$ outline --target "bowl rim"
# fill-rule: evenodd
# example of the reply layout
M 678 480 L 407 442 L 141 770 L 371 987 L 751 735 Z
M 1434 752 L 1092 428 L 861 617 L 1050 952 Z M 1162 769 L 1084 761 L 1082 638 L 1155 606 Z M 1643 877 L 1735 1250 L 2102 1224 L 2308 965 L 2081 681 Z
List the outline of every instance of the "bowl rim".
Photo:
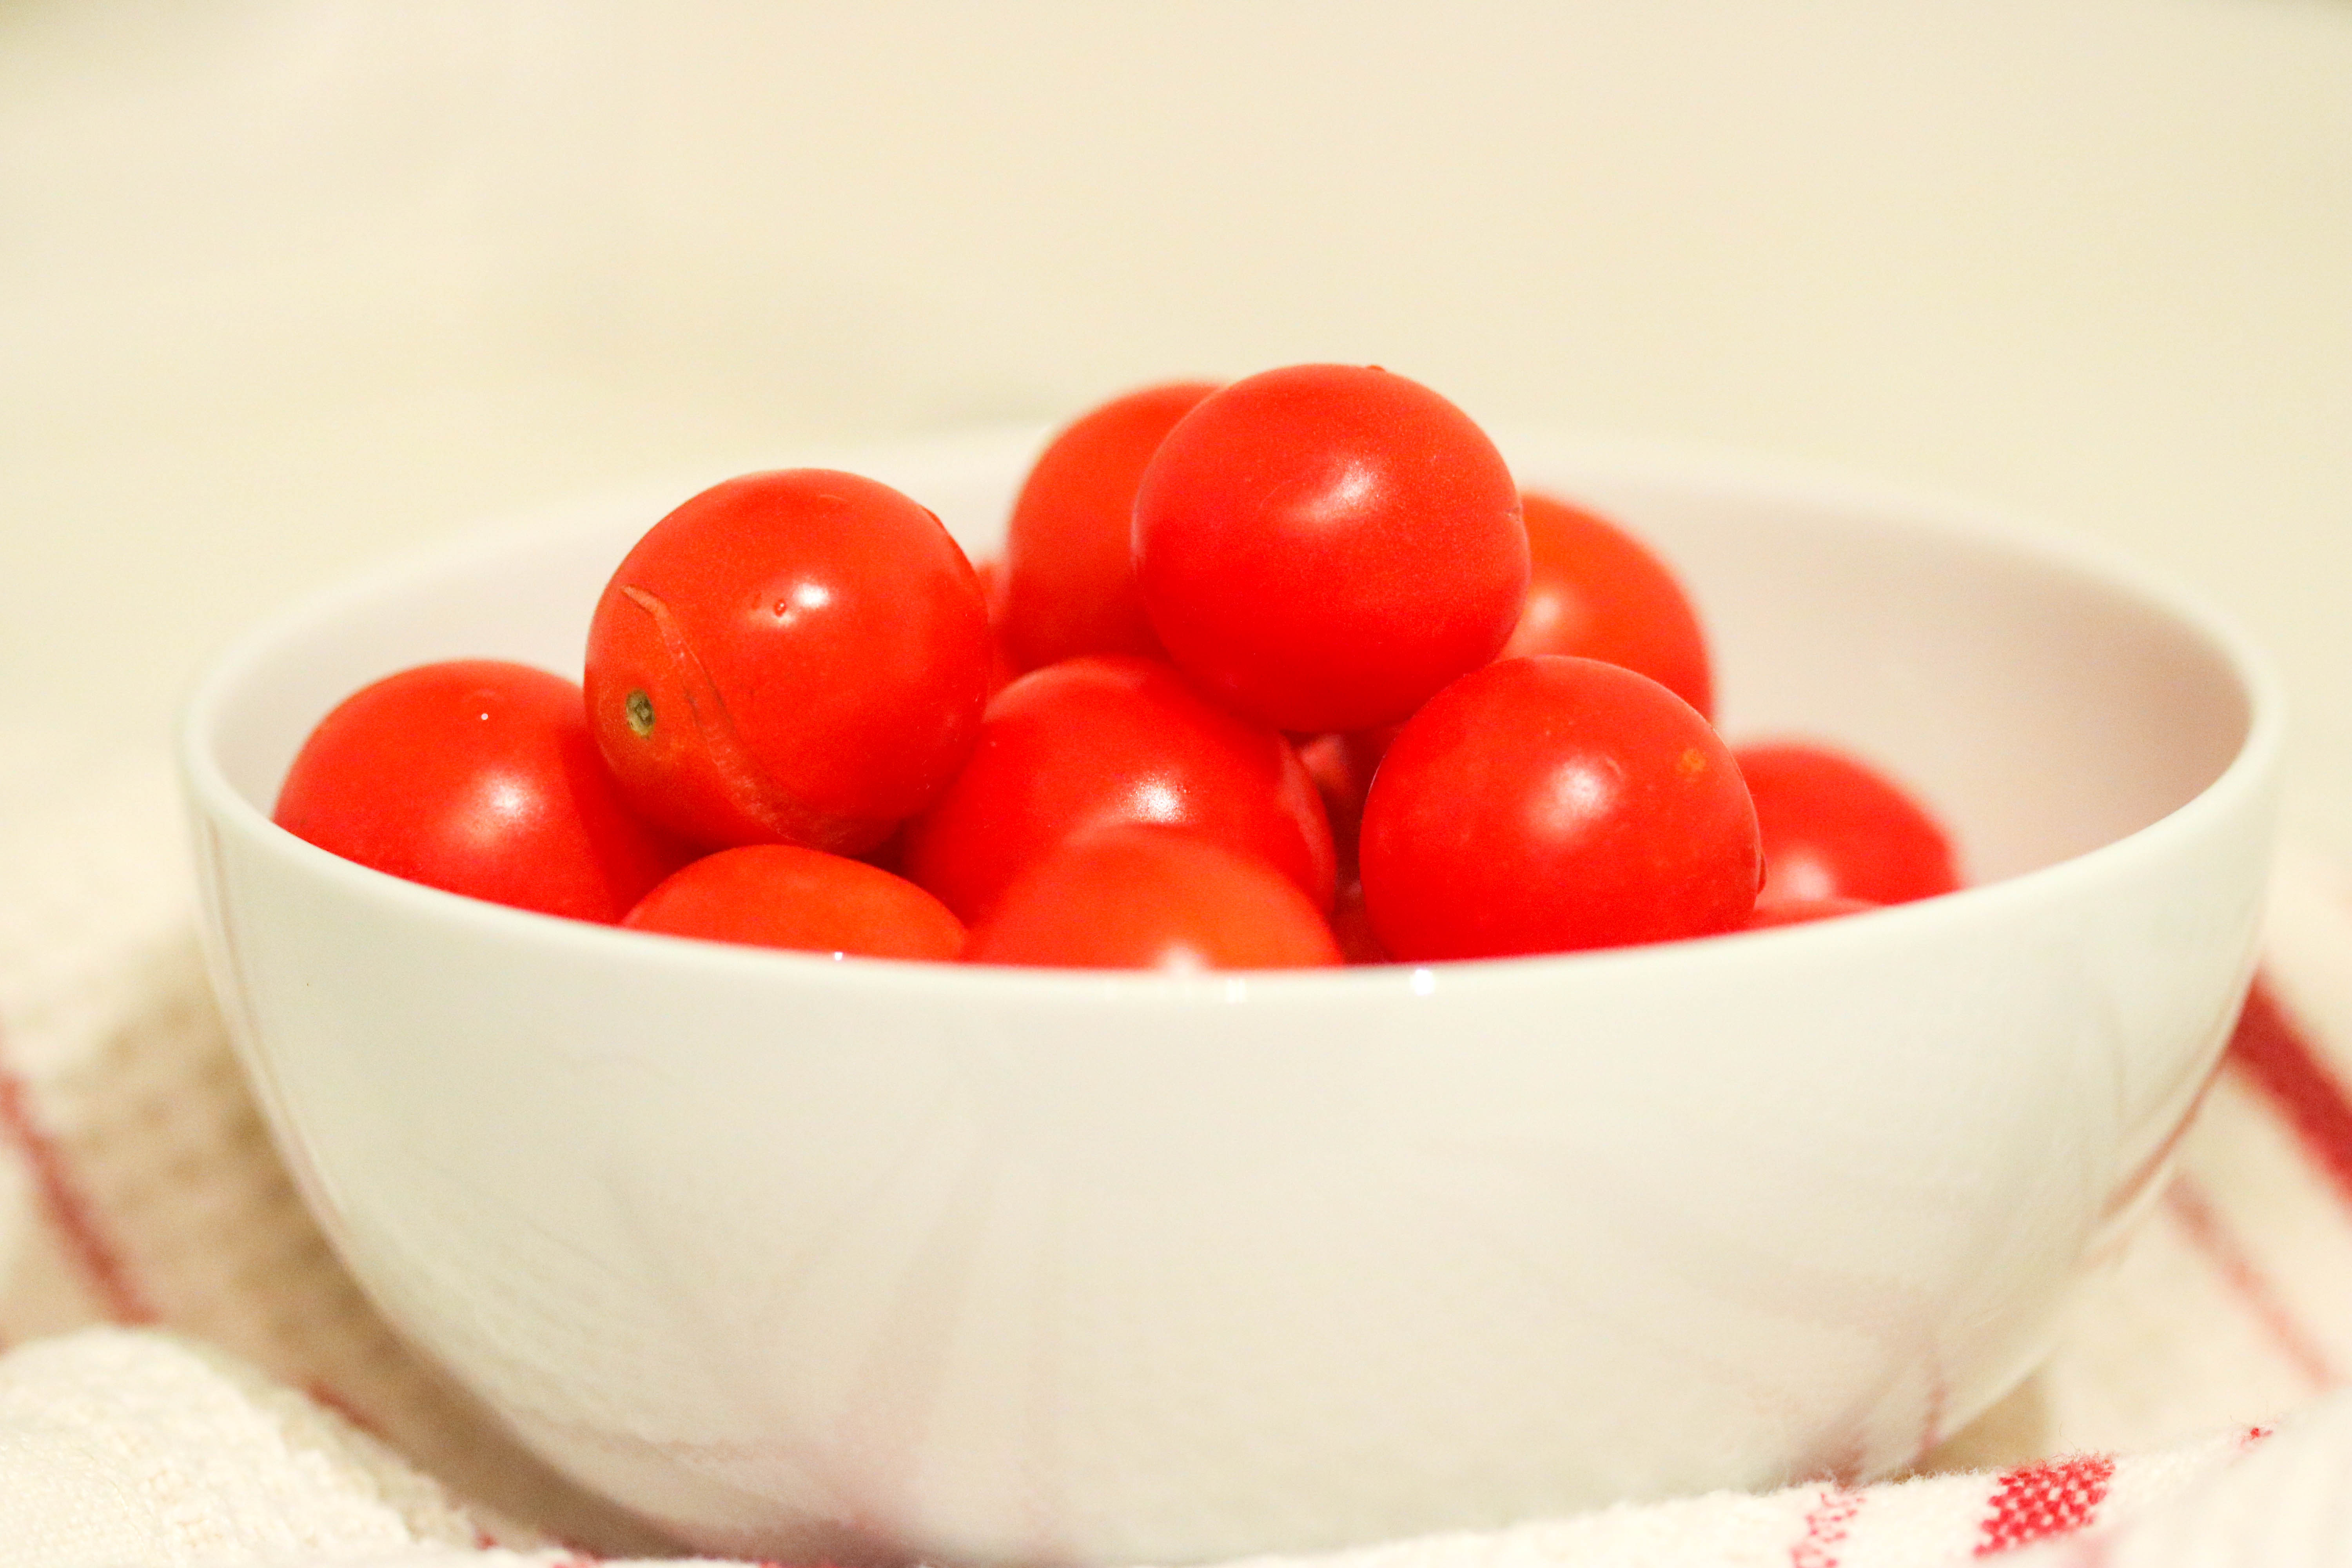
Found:
M 214 751 L 222 714 L 260 664 L 343 610 L 507 554 L 588 531 L 589 519 L 640 510 L 653 519 L 715 479 L 619 487 L 492 520 L 457 537 L 417 547 L 289 603 L 227 643 L 204 666 L 184 697 L 173 736 L 176 770 L 193 822 L 229 831 L 312 879 L 404 914 L 501 940 L 705 976 L 949 998 L 963 994 L 1058 1005 L 1209 1005 L 1290 998 L 1303 1005 L 1349 993 L 1384 998 L 1637 975 L 1660 965 L 1782 963 L 1800 952 L 1867 955 L 1888 944 L 1930 941 L 1957 924 L 2004 920 L 2017 904 L 2070 895 L 2153 858 L 2273 794 L 2282 763 L 2287 716 L 2274 663 L 2224 612 L 2123 552 L 2014 512 L 1790 459 L 1713 447 L 1496 426 L 1489 428 L 1513 465 L 1602 469 L 1613 479 L 1688 489 L 1705 486 L 1810 507 L 1869 512 L 1889 528 L 1990 546 L 2096 584 L 2151 609 L 2202 643 L 2234 681 L 2246 709 L 2246 728 L 2230 762 L 2203 789 L 2157 820 L 2082 853 L 2013 876 L 1856 917 L 1628 947 L 1434 963 L 1182 973 L 948 963 L 792 952 L 633 931 L 505 906 L 414 882 L 341 858 L 282 829 L 230 783 Z M 763 467 L 836 467 L 857 471 L 1014 460 L 1041 447 L 1049 428 L 1023 425 L 803 451 Z

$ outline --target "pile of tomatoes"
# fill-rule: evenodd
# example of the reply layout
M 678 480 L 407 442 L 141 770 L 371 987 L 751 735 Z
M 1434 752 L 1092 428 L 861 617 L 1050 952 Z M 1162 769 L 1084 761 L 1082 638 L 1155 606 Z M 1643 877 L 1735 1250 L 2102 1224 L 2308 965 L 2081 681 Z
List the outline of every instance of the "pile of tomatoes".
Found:
M 1730 749 L 1711 726 L 1712 679 L 1699 620 L 1668 567 L 1617 525 L 1553 498 L 1521 493 L 1488 437 L 1435 392 L 1377 367 L 1301 364 L 1223 384 L 1167 384 L 1113 399 L 1059 433 L 1024 481 L 1002 560 L 977 572 L 932 512 L 876 480 L 817 468 L 744 475 L 696 495 L 654 526 L 620 563 L 591 616 L 583 684 L 517 664 L 460 660 L 403 671 L 350 697 L 313 731 L 283 784 L 275 818 L 310 843 L 394 875 L 530 910 L 679 935 L 843 954 L 1069 967 L 1246 968 L 1517 955 L 1674 940 L 1851 912 L 1957 887 L 1949 841 L 1924 809 L 1865 765 L 1811 745 Z

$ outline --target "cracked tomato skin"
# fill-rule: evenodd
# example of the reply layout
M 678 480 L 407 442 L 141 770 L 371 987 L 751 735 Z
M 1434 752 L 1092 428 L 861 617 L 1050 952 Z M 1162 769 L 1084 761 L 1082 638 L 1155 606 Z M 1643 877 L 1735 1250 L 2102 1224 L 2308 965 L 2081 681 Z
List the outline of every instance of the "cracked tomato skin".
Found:
M 1694 708 L 1655 680 L 1610 663 L 1560 655 L 1500 660 L 1460 679 L 1403 725 L 1381 760 L 1365 804 L 1360 858 L 1367 910 L 1379 942 L 1400 962 L 1492 957 L 1643 943 L 1736 930 L 1753 909 L 1761 875 L 1758 816 L 1731 752 Z
M 458 660 L 417 667 L 371 684 L 338 705 L 309 736 L 281 785 L 272 816 L 277 824 L 320 848 L 405 879 L 537 912 L 610 923 L 686 858 L 685 851 L 635 817 L 624 805 L 589 736 L 580 688 L 558 675 L 502 660 Z
M 1494 444 L 1464 412 L 1427 387 L 1377 367 L 1307 363 L 1265 372 L 1212 393 L 1172 427 L 1145 468 L 1135 500 L 1133 549 L 1143 608 L 1170 658 L 1214 701 L 1293 733 L 1360 730 L 1402 720 L 1453 679 L 1494 658 L 1517 621 L 1529 581 L 1529 549 L 1517 486 Z
M 988 687 L 992 646 L 982 588 L 965 555 L 932 513 L 891 488 L 855 475 L 821 468 L 743 475 L 696 495 L 654 526 L 621 563 L 595 608 L 587 647 L 585 692 L 595 741 L 624 794 L 642 815 L 705 847 L 781 841 L 849 856 L 870 850 L 946 786 L 973 745 Z

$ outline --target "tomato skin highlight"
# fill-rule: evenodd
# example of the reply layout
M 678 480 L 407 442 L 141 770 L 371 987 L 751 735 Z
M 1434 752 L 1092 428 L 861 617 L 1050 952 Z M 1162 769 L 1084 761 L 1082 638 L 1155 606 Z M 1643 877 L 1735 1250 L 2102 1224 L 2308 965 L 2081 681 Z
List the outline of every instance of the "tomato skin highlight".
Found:
M 1923 806 L 1891 779 L 1851 755 L 1812 744 L 1788 742 L 1744 745 L 1736 752 L 1755 801 L 1763 838 L 1767 879 L 1759 902 L 1842 898 L 1894 905 L 1955 890 L 1961 885 L 1950 838 Z
M 1078 835 L 1026 869 L 1007 887 L 987 919 L 975 927 L 964 958 L 968 963 L 1100 969 L 1207 970 L 1294 968 L 1339 964 L 1341 952 L 1322 916 L 1292 879 L 1256 858 L 1168 827 L 1129 825 Z
M 1499 661 L 1461 678 L 1403 725 L 1383 757 L 1366 800 L 1360 856 L 1368 913 L 1381 947 L 1401 962 L 1550 952 L 1701 936 L 1736 928 L 1754 905 L 1761 852 L 1755 814 L 1730 751 L 1689 704 L 1647 677 L 1598 660 L 1544 656 Z
M 1531 574 L 1525 605 L 1500 658 L 1550 654 L 1596 658 L 1636 670 L 1664 685 L 1712 721 L 1713 685 L 1709 656 L 1696 612 L 1671 568 L 1637 538 L 1602 517 L 1545 495 L 1528 491 L 1521 500 L 1530 545 Z
M 870 865 L 797 846 L 753 845 L 717 851 L 678 869 L 646 894 L 620 922 L 628 928 L 719 942 L 846 955 L 948 962 L 959 957 L 967 936 L 962 923 L 935 898 L 904 879 Z
M 281 784 L 272 819 L 318 847 L 404 879 L 537 912 L 610 923 L 687 857 L 685 849 L 631 813 L 607 773 L 590 735 L 580 687 L 555 674 L 503 660 L 458 660 L 417 667 L 374 682 L 343 700 L 312 731 Z
M 642 814 L 703 847 L 783 841 L 847 855 L 871 848 L 943 788 L 971 747 L 986 694 L 992 648 L 982 586 L 963 553 L 931 513 L 887 485 L 833 470 L 798 469 L 740 476 L 696 495 L 656 524 L 619 564 L 592 619 L 584 682 L 593 732 L 617 783 Z
M 1229 714 L 1207 702 L 1164 663 L 1131 656 L 1088 656 L 1047 667 L 1016 679 L 992 701 L 970 762 L 932 807 L 908 823 L 903 846 L 904 872 L 976 926 L 1014 877 L 1076 835 L 1122 824 L 1150 823 L 1179 828 L 1263 859 L 1297 882 L 1316 908 L 1329 908 L 1334 882 L 1333 842 L 1316 788 L 1288 742 L 1276 731 Z
M 1174 426 L 1145 469 L 1135 498 L 1134 544 L 1138 582 L 1146 613 L 1169 658 L 1219 704 L 1294 733 L 1358 730 L 1402 720 L 1452 679 L 1493 658 L 1523 607 L 1529 554 L 1517 489 L 1493 443 L 1463 412 L 1426 387 L 1375 367 L 1301 364 L 1243 379 L 1208 396 Z
M 1145 616 L 1135 581 L 1131 545 L 1133 500 L 1143 470 L 1171 428 L 1216 386 L 1209 382 L 1177 382 L 1145 387 L 1100 404 L 1056 434 L 1033 466 L 1013 505 L 1005 544 L 1001 630 L 1016 671 L 1024 672 L 1072 657 L 1091 654 L 1160 655 L 1160 646 Z

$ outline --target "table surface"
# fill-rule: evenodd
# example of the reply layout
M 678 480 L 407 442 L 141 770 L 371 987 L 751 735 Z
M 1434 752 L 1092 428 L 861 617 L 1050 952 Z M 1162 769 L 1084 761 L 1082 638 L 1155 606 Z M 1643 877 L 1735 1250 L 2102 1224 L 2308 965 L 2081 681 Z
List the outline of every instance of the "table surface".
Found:
M 1986 500 L 2124 547 L 2247 622 L 2282 666 L 2296 709 L 2291 820 L 2305 835 L 2352 854 L 2352 10 L 2339 0 L 1730 0 L 1725 5 L 1412 5 L 1207 6 L 573 7 L 545 0 L 131 7 L 115 0 L 25 0 L 0 9 L 0 537 L 13 577 L 0 653 L 16 710 L 66 746 L 160 745 L 179 693 L 206 654 L 253 617 L 373 559 L 551 501 L 670 475 L 716 476 L 821 444 L 1071 413 L 1132 383 L 1314 359 L 1375 360 L 1437 386 L 1479 417 L 1769 452 Z

